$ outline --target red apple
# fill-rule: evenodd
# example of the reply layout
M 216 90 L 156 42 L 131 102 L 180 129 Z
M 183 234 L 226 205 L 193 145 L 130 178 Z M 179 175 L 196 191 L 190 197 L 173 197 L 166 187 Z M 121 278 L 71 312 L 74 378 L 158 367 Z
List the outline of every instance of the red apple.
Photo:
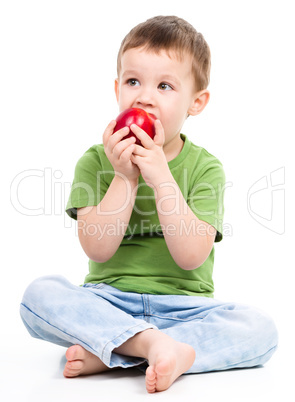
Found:
M 154 124 L 156 117 L 152 114 L 150 114 L 139 108 L 129 108 L 124 111 L 116 118 L 117 124 L 113 132 L 115 132 L 124 127 L 129 127 L 133 124 L 135 124 L 145 131 L 149 136 L 153 139 L 155 135 L 155 129 Z M 123 138 L 125 139 L 134 136 L 136 139 L 136 144 L 141 145 L 141 142 L 132 131 L 130 128 L 130 132 Z

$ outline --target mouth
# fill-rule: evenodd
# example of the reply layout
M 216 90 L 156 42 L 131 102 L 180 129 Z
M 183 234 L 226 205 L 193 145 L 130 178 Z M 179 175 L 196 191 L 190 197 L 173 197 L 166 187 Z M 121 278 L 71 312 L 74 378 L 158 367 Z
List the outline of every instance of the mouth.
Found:
M 152 112 L 146 109 L 142 108 L 139 108 L 145 111 L 148 115 L 152 116 L 155 120 L 159 118 Z
M 148 112 L 147 112 L 150 116 L 156 120 L 159 118 L 154 114 L 149 112 Z

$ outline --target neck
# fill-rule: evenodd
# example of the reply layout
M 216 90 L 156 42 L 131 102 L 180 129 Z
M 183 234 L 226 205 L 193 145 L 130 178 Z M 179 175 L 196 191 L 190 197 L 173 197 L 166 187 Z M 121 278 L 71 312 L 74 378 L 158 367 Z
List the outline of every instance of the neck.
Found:
M 179 134 L 178 136 L 174 138 L 170 141 L 169 142 L 164 144 L 163 149 L 164 153 L 166 157 L 167 162 L 169 162 L 177 157 L 181 151 L 183 147 L 184 143 Z

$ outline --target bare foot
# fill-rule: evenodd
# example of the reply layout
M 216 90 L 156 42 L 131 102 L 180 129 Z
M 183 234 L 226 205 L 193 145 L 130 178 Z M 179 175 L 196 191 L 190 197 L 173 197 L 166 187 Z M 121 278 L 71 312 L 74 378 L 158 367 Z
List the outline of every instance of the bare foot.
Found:
M 79 345 L 73 345 L 67 350 L 66 354 L 67 362 L 63 373 L 65 377 L 77 377 L 77 376 L 94 374 L 109 370 L 111 369 L 105 365 L 99 358 L 88 351 Z
M 148 360 L 149 366 L 146 371 L 146 388 L 149 393 L 153 393 L 157 391 L 163 391 L 169 388 L 172 383 L 181 375 L 187 371 L 193 365 L 195 358 L 195 352 L 192 346 L 175 340 L 166 334 L 156 329 L 148 329 L 137 334 L 113 351 L 124 355 L 142 357 Z
M 159 391 L 163 391 L 169 388 L 174 381 L 191 367 L 195 359 L 195 351 L 190 345 L 176 341 L 172 338 L 158 330 L 151 329 L 142 332 L 136 335 L 118 348 L 116 351 L 125 355 L 137 356 L 147 358 L 149 365 L 146 371 L 146 388 L 149 393 L 153 393 Z M 65 366 L 64 373 L 64 377 L 73 377 L 98 373 L 111 369 L 104 364 L 100 359 L 79 345 L 74 345 L 69 348 L 66 353 L 67 362 Z
M 190 345 L 182 343 L 173 340 L 161 345 L 161 343 L 154 346 L 154 350 L 151 350 L 151 354 L 149 360 L 149 366 L 146 371 L 146 388 L 149 393 L 152 393 L 167 390 L 176 379 L 191 367 L 195 359 L 195 351 Z

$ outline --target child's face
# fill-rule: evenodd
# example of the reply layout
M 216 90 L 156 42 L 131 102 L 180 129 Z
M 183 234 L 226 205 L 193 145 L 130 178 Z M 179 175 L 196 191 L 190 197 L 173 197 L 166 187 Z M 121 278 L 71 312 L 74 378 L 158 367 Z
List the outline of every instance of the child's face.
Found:
M 193 109 L 196 104 L 196 98 L 195 81 L 192 72 L 192 58 L 187 53 L 180 61 L 173 52 L 168 56 L 167 52 L 163 50 L 158 54 L 152 51 L 147 51 L 143 48 L 134 48 L 128 50 L 122 55 L 120 75 L 115 83 L 116 96 L 119 106 L 120 112 L 128 108 L 134 107 L 141 108 L 150 113 L 153 113 L 161 122 L 164 128 L 165 134 L 165 142 L 164 146 L 170 143 L 178 144 L 181 140 L 179 135 L 183 124 L 189 114 L 196 114 Z

